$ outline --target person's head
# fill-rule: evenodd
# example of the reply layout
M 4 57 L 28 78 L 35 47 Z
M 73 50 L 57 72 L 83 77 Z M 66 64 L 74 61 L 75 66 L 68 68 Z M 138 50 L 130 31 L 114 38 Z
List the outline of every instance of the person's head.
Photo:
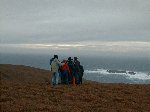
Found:
M 67 60 L 64 59 L 62 62 L 65 63 L 67 63 Z
M 74 56 L 74 60 L 77 60 L 79 58 L 75 57 Z
M 54 59 L 57 58 L 58 60 L 58 55 L 54 55 Z
M 71 56 L 70 58 L 69 56 L 68 61 L 72 61 Z

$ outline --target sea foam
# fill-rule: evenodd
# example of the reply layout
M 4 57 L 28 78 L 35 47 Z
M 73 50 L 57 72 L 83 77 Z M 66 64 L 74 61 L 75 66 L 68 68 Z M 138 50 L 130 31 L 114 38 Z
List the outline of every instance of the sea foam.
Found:
M 146 80 L 150 80 L 150 75 L 147 73 L 142 72 L 138 72 L 134 71 L 135 74 L 131 74 L 128 72 L 132 72 L 127 70 L 126 69 L 126 73 L 110 73 L 106 70 L 108 69 L 95 69 L 93 70 L 85 70 L 85 74 L 91 74 L 104 75 L 113 75 L 111 76 L 116 75 L 122 75 L 127 77 L 125 78 L 132 79 Z

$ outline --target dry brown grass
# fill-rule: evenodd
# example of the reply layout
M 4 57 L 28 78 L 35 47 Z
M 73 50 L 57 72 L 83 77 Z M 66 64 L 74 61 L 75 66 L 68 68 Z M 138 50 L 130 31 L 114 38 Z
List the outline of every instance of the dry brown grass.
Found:
M 69 85 L 58 85 L 52 88 L 47 82 L 50 77 L 50 72 L 44 70 L 28 67 L 23 66 L 5 65 L 0 65 L 1 83 L 1 97 L 0 99 L 1 111 L 13 112 L 20 111 L 24 111 L 31 112 L 36 111 L 59 112 L 150 112 L 150 85 L 142 85 L 120 84 L 103 84 L 89 81 L 85 81 L 82 85 L 77 86 Z

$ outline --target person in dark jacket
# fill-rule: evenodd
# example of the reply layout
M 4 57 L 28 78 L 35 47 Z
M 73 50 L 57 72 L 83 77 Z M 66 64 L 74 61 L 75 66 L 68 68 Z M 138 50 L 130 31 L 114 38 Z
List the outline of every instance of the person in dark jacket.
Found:
M 80 70 L 79 82 L 80 81 L 79 83 L 82 84 L 82 80 L 84 72 L 84 69 L 82 65 L 79 66 Z
M 77 57 L 74 57 L 74 62 L 75 70 L 75 74 L 76 84 L 80 84 L 80 79 L 81 75 L 80 68 L 80 62 L 79 62 Z

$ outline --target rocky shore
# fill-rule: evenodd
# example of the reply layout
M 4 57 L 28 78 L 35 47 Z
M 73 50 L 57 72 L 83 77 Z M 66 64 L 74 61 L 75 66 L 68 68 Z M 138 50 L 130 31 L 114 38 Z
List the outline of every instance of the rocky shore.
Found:
M 8 65 L 0 64 L 0 81 L 1 95 L 0 99 L 1 111 L 13 112 L 22 111 L 29 111 L 34 112 L 32 111 L 57 112 L 118 112 L 150 112 L 150 85 L 142 84 L 120 84 L 122 83 L 115 84 L 111 84 L 99 83 L 90 81 L 86 81 L 81 85 L 76 86 L 70 85 L 58 85 L 55 87 L 53 87 L 48 83 L 51 76 L 51 74 L 49 71 L 22 65 Z
M 108 73 L 127 73 L 125 74 L 129 73 L 131 75 L 135 75 L 136 73 L 132 71 L 120 70 L 107 70 Z

